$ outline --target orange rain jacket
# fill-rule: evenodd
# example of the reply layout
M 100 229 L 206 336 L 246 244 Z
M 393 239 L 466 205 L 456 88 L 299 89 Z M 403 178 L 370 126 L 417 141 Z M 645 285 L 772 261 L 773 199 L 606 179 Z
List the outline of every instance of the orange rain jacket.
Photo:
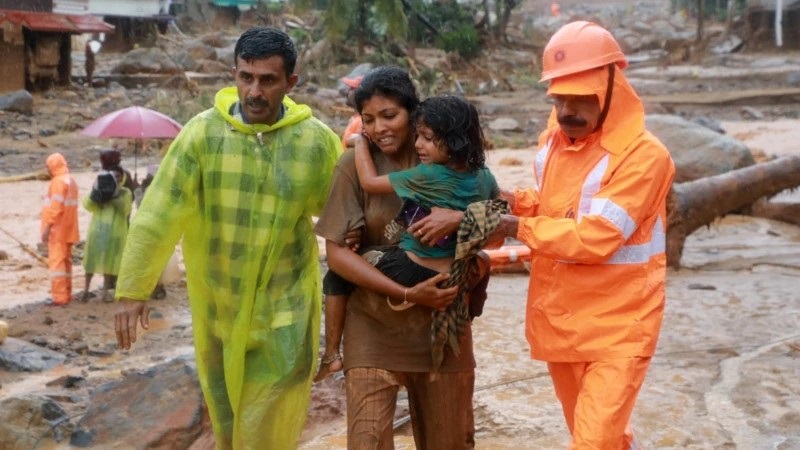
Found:
M 615 77 L 609 112 L 600 130 L 574 143 L 560 130 L 553 111 L 547 129 L 540 137 L 540 148 L 534 164 L 534 187 L 516 192 L 513 214 L 520 216 L 517 238 L 531 248 L 532 256 L 526 320 L 526 334 L 534 359 L 558 362 L 579 362 L 652 355 L 655 349 L 664 310 L 666 261 L 665 248 L 666 200 L 675 172 L 671 157 L 662 143 L 644 128 L 644 111 L 642 103 L 619 69 Z M 599 78 L 593 89 L 603 106 L 607 89 L 608 71 L 594 71 Z
M 342 135 L 342 147 L 345 151 L 348 149 L 347 145 L 347 141 L 349 137 L 353 134 L 360 134 L 363 128 L 363 123 L 360 114 L 355 114 L 350 118 L 345 130 Z
M 48 192 L 42 208 L 41 217 L 40 234 L 47 225 L 52 225 L 49 240 L 53 242 L 72 244 L 79 241 L 78 218 L 78 188 L 74 179 L 70 174 L 66 160 L 60 153 L 53 153 L 46 158 L 46 165 L 52 177 L 48 188 Z

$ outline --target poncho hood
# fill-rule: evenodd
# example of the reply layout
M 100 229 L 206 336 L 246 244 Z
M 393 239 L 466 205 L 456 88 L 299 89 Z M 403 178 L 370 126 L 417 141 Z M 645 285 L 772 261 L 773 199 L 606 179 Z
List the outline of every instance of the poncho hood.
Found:
M 53 153 L 47 157 L 46 161 L 46 165 L 52 177 L 69 173 L 67 162 L 63 155 L 59 153 Z
M 306 105 L 296 103 L 287 96 L 284 96 L 282 103 L 285 109 L 285 115 L 273 125 L 259 124 L 249 124 L 242 121 L 236 117 L 232 116 L 230 112 L 233 105 L 239 101 L 238 93 L 236 87 L 227 87 L 219 90 L 215 97 L 215 108 L 220 115 L 235 129 L 243 133 L 253 134 L 270 132 L 280 128 L 295 124 L 312 117 L 312 110 Z

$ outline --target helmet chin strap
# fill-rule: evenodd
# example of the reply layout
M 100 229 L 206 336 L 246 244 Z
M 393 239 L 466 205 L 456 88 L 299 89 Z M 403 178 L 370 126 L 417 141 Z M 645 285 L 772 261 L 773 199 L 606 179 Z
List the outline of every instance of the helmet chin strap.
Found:
M 611 62 L 613 63 L 608 64 L 608 83 L 603 108 L 600 115 L 596 126 L 593 132 L 595 132 L 601 129 L 607 116 L 610 106 L 614 83 L 615 73 L 615 63 Z

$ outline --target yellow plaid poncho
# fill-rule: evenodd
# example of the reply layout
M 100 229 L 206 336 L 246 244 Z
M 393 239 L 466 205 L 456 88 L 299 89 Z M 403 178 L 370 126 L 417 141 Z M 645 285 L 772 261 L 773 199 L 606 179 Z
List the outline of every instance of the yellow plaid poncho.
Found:
M 321 295 L 317 245 L 310 215 L 319 211 L 326 199 L 333 169 L 342 149 L 339 139 L 329 128 L 313 117 L 309 108 L 284 98 L 285 114 L 275 125 L 245 124 L 229 114 L 238 97 L 235 88 L 225 88 L 216 95 L 215 107 L 202 113 L 187 123 L 168 151 L 132 223 L 125 248 L 116 296 L 146 300 L 181 236 L 191 308 L 198 373 L 212 421 L 218 448 L 253 449 L 294 448 L 304 424 L 320 329 Z

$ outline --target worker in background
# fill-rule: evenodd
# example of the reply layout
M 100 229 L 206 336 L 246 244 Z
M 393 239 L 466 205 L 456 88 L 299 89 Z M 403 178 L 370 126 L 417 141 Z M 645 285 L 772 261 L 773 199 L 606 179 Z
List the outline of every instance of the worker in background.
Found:
M 51 298 L 45 302 L 50 305 L 67 305 L 72 299 L 72 245 L 79 241 L 78 216 L 78 187 L 76 181 L 70 174 L 66 159 L 59 153 L 53 153 L 46 158 L 46 167 L 52 178 L 48 187 L 48 191 L 43 203 L 40 230 L 42 243 L 48 246 L 48 261 L 51 283 Z
M 88 40 L 85 45 L 85 63 L 86 81 L 88 87 L 93 87 L 93 76 L 95 68 L 96 63 L 95 59 L 95 55 L 99 50 L 101 46 L 100 42 L 95 40 Z

